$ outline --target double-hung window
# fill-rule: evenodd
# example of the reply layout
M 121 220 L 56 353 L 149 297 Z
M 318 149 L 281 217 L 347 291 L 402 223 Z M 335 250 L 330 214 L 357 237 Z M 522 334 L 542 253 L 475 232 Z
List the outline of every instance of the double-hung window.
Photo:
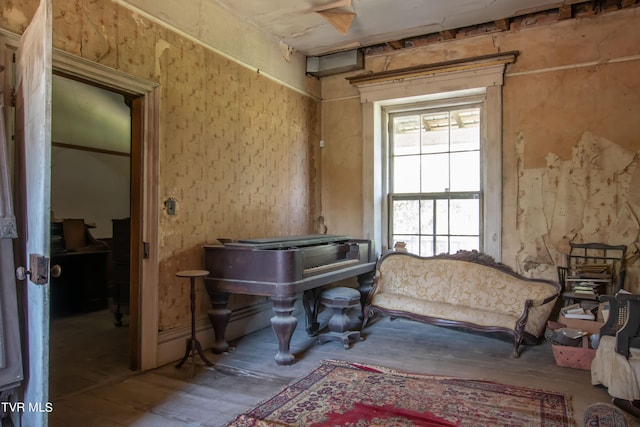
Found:
M 388 115 L 389 142 L 388 187 L 389 246 L 393 247 L 398 242 L 405 242 L 407 251 L 423 256 L 430 256 L 442 253 L 454 253 L 460 249 L 481 250 L 482 235 L 481 128 L 482 105 L 470 103 L 407 111 L 396 111 Z

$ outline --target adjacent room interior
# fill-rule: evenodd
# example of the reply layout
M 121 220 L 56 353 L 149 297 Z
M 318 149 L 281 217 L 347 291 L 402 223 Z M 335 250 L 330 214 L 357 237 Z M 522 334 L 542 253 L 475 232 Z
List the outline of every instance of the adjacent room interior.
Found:
M 51 333 L 50 345 L 53 349 L 51 360 L 50 391 L 52 398 L 78 390 L 79 385 L 68 382 L 69 376 L 87 378 L 86 386 L 102 379 L 127 372 L 129 367 L 128 317 L 129 313 L 130 191 L 131 112 L 124 95 L 59 75 L 54 75 L 52 87 L 51 232 L 51 264 L 60 266 L 60 276 L 52 278 L 50 295 Z M 87 340 L 91 340 L 93 345 L 86 345 Z

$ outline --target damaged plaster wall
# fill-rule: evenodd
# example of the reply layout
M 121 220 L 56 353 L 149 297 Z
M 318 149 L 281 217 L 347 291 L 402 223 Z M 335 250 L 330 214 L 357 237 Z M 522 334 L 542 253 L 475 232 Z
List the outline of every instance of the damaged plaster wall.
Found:
M 587 130 L 597 139 L 604 138 L 622 153 L 640 153 L 640 45 L 640 5 L 624 9 L 553 21 L 547 13 L 538 20 L 530 18 L 503 31 L 463 35 L 459 33 L 452 39 L 439 41 L 435 38 L 413 48 L 372 52 L 365 57 L 365 72 L 380 72 L 513 51 L 518 51 L 517 61 L 506 68 L 502 90 L 502 245 L 501 262 L 528 275 L 557 280 L 556 266 L 564 263 L 569 241 L 582 239 L 627 244 L 631 268 L 627 275 L 627 288 L 638 288 L 636 230 L 624 235 L 620 230 L 629 225 L 620 219 L 628 214 L 631 229 L 639 227 L 634 218 L 640 204 L 635 178 L 629 177 L 637 164 L 627 167 L 623 161 L 606 153 L 602 172 L 575 170 L 574 184 L 566 178 L 574 163 L 573 151 Z M 363 228 L 361 200 L 381 202 L 363 180 L 363 148 L 370 144 L 363 134 L 362 109 L 357 88 L 340 74 L 322 78 L 322 138 L 329 148 L 322 151 L 321 186 L 322 214 L 330 231 L 358 235 Z M 611 167 L 610 162 L 616 162 L 615 170 L 624 170 L 624 176 L 614 176 L 618 186 L 616 199 L 606 191 L 597 195 L 595 186 Z M 612 196 L 601 207 L 596 206 L 603 196 Z M 340 150 L 331 150 L 333 142 L 340 144 Z M 590 179 L 590 194 L 583 183 Z M 355 70 L 352 75 L 365 73 Z
M 627 272 L 625 288 L 634 293 L 640 293 L 640 263 L 638 259 L 640 199 L 637 189 L 640 184 L 639 152 L 634 152 L 604 138 L 587 131 L 573 147 L 571 159 L 563 160 L 551 151 L 546 156 L 546 167 L 524 169 L 525 138 L 520 134 L 517 141 L 518 197 L 517 227 L 522 244 L 517 256 L 517 265 L 529 276 L 556 278 L 556 265 L 563 265 L 571 241 L 584 243 L 595 242 L 627 246 Z

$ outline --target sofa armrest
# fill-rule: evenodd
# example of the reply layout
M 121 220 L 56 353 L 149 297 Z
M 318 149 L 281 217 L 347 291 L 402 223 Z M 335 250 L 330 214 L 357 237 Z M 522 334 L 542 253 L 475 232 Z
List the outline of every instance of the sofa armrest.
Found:
M 553 295 L 543 299 L 534 299 L 530 300 L 531 302 L 531 306 L 534 307 L 541 306 L 551 302 L 558 298 L 559 294 L 560 293 L 557 293 Z
M 374 276 L 372 280 L 372 286 L 370 291 L 367 296 L 366 303 L 366 305 L 370 303 L 372 298 L 378 291 L 380 287 L 381 274 L 379 270 L 376 270 Z

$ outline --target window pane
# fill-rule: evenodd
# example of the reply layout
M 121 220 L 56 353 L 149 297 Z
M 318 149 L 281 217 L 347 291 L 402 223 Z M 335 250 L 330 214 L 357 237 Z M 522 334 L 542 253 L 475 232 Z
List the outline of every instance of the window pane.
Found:
M 393 127 L 394 131 L 393 136 L 393 151 L 395 155 L 420 154 L 420 117 L 417 115 L 410 116 L 394 117 L 393 122 Z
M 448 236 L 436 236 L 436 247 L 435 254 L 437 255 L 443 253 L 449 253 L 449 240 Z
M 480 150 L 480 126 L 479 122 L 480 116 L 480 112 L 479 108 L 472 108 L 452 111 L 451 144 L 451 151 L 457 151 Z
M 434 254 L 434 236 L 430 235 L 425 236 L 423 235 L 420 240 L 420 256 L 433 256 Z
M 451 153 L 451 161 L 452 167 L 450 183 L 450 191 L 479 191 L 480 187 L 480 178 L 479 151 L 469 152 Z
M 448 154 L 433 154 L 422 156 L 422 166 L 423 170 L 422 179 L 422 192 L 445 192 L 449 187 L 449 165 Z
M 443 129 L 445 130 L 427 131 L 423 132 L 422 137 L 422 154 L 439 153 L 448 152 L 449 148 L 449 134 L 448 129 Z
M 479 236 L 450 236 L 451 253 L 455 253 L 460 250 L 479 250 Z
M 458 199 L 454 200 L 450 200 L 450 234 L 455 235 L 477 235 L 479 231 L 479 217 L 480 213 L 479 208 L 479 199 Z
M 419 244 L 419 237 L 415 235 L 394 235 L 393 240 L 395 246 L 395 242 L 406 242 L 406 249 L 409 253 L 418 254 L 420 249 Z
M 432 114 L 426 114 L 421 116 L 423 129 L 422 138 L 422 153 L 443 153 L 449 151 L 449 115 L 447 111 L 442 113 Z
M 430 234 L 434 233 L 434 213 L 434 200 L 422 200 L 420 203 L 420 211 L 421 215 L 420 220 L 420 232 L 423 234 Z
M 415 193 L 420 191 L 420 156 L 403 156 L 403 157 L 394 157 L 393 190 L 396 193 Z
M 449 233 L 449 208 L 447 199 L 436 200 L 436 234 L 441 234 L 441 235 Z
M 393 203 L 393 228 L 394 234 L 419 234 L 419 200 L 395 200 Z

